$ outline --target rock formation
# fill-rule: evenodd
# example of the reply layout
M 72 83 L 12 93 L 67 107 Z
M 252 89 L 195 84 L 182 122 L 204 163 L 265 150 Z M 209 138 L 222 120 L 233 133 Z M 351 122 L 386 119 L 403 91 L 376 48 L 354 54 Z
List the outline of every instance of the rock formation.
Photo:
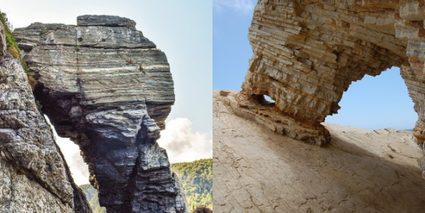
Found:
M 91 212 L 83 193 L 74 183 L 64 159 L 54 140 L 52 131 L 43 116 L 37 108 L 35 100 L 25 72 L 19 61 L 11 56 L 6 50 L 5 31 L 7 26 L 3 26 L 0 22 L 0 212 L 77 212 L 86 213 Z
M 155 142 L 174 101 L 173 83 L 168 63 L 165 54 L 161 51 L 139 31 L 135 30 L 135 22 L 129 19 L 115 16 L 97 16 L 87 15 L 77 17 L 77 26 L 72 25 L 35 23 L 25 28 L 16 29 L 14 33 L 23 52 L 24 58 L 35 78 L 34 93 L 42 106 L 42 110 L 50 119 L 61 137 L 69 137 L 80 146 L 84 159 L 89 166 L 91 184 L 98 188 L 100 204 L 106 207 L 108 212 L 185 212 L 185 206 L 175 175 L 170 172 L 168 158 L 165 151 Z
M 321 124 L 326 116 L 337 112 L 339 108 L 338 103 L 351 82 L 361 79 L 366 74 L 374 76 L 393 66 L 401 67 L 401 74 L 407 86 L 419 117 L 413 134 L 421 145 L 425 140 L 425 77 L 424 72 L 425 48 L 425 2 L 417 0 L 354 0 L 326 1 L 308 0 L 304 1 L 286 0 L 259 0 L 255 9 L 249 36 L 254 53 L 240 95 L 236 98 L 239 106 L 238 111 L 251 116 L 257 121 L 264 124 L 274 131 L 313 144 L 323 145 L 330 141 L 329 133 Z M 264 94 L 274 99 L 276 103 L 268 103 L 262 99 Z

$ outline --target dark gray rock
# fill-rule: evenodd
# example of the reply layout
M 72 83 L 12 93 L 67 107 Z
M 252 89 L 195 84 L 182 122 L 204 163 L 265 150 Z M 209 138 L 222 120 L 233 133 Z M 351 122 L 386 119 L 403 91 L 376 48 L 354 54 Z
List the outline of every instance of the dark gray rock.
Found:
M 160 129 L 164 127 L 164 121 L 169 113 L 174 100 L 173 83 L 168 62 L 164 53 L 160 50 L 139 31 L 134 29 L 135 23 L 128 19 L 112 16 L 83 16 L 78 18 L 78 26 L 51 24 L 33 24 L 26 28 L 16 29 L 14 33 L 19 44 L 26 47 L 24 52 L 25 60 L 36 77 L 37 84 L 34 93 L 43 106 L 43 112 L 48 115 L 60 136 L 70 138 L 79 145 L 88 164 L 92 183 L 99 191 L 99 200 L 101 205 L 106 207 L 108 212 L 185 212 L 185 205 L 176 178 L 169 168 L 168 158 L 164 149 L 160 148 L 156 142 Z
M 135 29 L 136 24 L 133 20 L 126 18 L 117 16 L 99 15 L 84 15 L 82 16 L 78 16 L 77 19 L 77 25 L 80 26 L 98 26 L 119 27 L 127 27 L 133 29 Z
M 33 94 L 26 75 L 19 61 L 5 51 L 6 46 L 3 26 L 0 23 L 0 141 L 0 212 L 80 212 L 85 213 L 91 211 L 82 191 L 74 184 L 69 170 L 59 149 L 56 145 L 53 136 L 52 131 L 44 118 L 37 108 Z
M 0 57 L 3 57 L 5 54 L 7 47 L 6 42 L 5 29 L 0 23 L 0 36 L 1 34 L 0 39 Z

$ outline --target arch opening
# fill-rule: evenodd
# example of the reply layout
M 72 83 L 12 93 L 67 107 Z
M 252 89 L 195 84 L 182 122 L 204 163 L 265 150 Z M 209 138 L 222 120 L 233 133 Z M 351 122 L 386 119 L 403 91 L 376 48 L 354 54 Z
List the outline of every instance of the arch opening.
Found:
M 44 115 L 45 118 L 52 130 L 55 141 L 62 153 L 69 168 L 71 172 L 71 175 L 75 183 L 79 186 L 89 184 L 89 171 L 87 163 L 85 162 L 81 153 L 80 147 L 76 144 L 69 138 L 59 136 L 54 125 L 53 126 L 51 122 L 47 115 Z
M 325 122 L 335 124 L 359 128 L 372 129 L 378 129 L 389 128 L 403 130 L 411 130 L 415 127 L 415 123 L 418 119 L 418 116 L 414 109 L 414 104 L 409 94 L 405 83 L 401 76 L 399 67 L 391 67 L 380 74 L 376 76 L 366 75 L 361 79 L 352 83 L 342 97 L 339 103 L 340 109 L 335 113 L 326 117 Z

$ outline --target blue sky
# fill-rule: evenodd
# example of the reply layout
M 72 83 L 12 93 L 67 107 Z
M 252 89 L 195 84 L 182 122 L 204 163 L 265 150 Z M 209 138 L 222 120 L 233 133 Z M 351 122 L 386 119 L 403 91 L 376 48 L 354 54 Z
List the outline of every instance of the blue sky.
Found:
M 213 85 L 214 89 L 222 89 L 239 90 L 248 68 L 248 63 L 252 53 L 252 49 L 248 42 L 248 29 L 250 25 L 252 17 L 252 11 L 255 1 L 249 0 L 245 1 L 231 0 L 214 0 L 213 25 Z
M 166 148 L 171 162 L 189 161 L 201 158 L 211 157 L 212 153 L 212 37 L 212 0 L 128 0 L 124 1 L 110 0 L 39 0 L 35 1 L 21 0 L 0 0 L 2 11 L 6 13 L 14 28 L 25 27 L 34 22 L 76 24 L 76 16 L 86 14 L 95 14 L 116 15 L 130 18 L 136 21 L 136 28 L 142 31 L 145 36 L 156 43 L 157 47 L 166 53 L 172 71 L 175 87 L 176 101 L 167 120 L 166 130 L 161 133 L 160 145 Z M 84 166 L 79 156 L 78 148 L 67 139 L 58 138 L 58 142 L 78 183 L 87 182 L 87 169 L 80 169 Z
M 361 80 L 353 83 L 343 97 L 340 103 L 341 108 L 337 114 L 332 116 L 327 116 L 326 122 L 372 129 L 389 127 L 400 129 L 409 129 L 413 128 L 417 118 L 413 108 L 413 103 L 408 95 L 407 89 L 399 73 L 399 69 L 395 67 L 387 71 L 376 77 L 366 76 Z M 213 25 L 213 81 L 213 86 L 214 90 L 228 89 L 233 90 L 239 90 L 248 68 L 248 63 L 252 53 L 251 47 L 248 41 L 248 29 L 250 25 L 252 17 L 252 11 L 256 2 L 255 0 L 214 0 Z

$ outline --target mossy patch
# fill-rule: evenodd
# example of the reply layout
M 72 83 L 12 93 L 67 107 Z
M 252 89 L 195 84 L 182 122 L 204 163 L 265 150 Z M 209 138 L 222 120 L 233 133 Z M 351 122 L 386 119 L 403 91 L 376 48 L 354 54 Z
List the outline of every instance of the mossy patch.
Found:
M 20 54 L 20 50 L 14 37 L 11 30 L 11 26 L 7 18 L 6 14 L 0 11 L 0 21 L 3 26 L 4 26 L 6 38 L 7 51 L 15 58 L 19 60 L 29 79 L 32 88 L 34 88 L 37 82 L 34 78 L 33 74 L 35 73 L 31 72 L 27 64 L 23 59 Z
M 3 25 L 5 29 L 6 39 L 7 49 L 10 54 L 15 58 L 20 60 L 21 58 L 20 52 L 18 46 L 14 37 L 10 29 L 10 23 L 9 23 L 5 13 L 1 12 L 0 13 L 0 21 Z

